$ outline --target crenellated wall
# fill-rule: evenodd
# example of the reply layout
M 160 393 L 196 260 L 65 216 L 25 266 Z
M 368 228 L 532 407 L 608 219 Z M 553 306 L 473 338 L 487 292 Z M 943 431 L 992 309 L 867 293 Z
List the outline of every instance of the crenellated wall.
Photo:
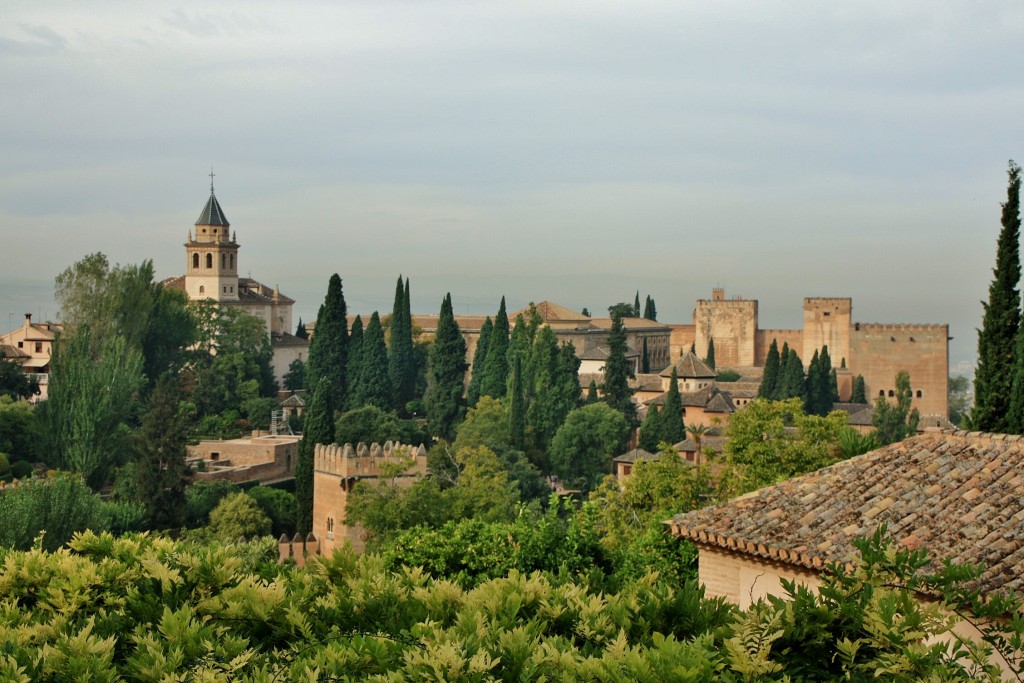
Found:
M 913 405 L 923 415 L 948 415 L 948 325 L 855 323 L 851 330 L 851 357 L 847 360 L 850 373 L 863 375 L 868 400 L 872 402 L 881 395 L 889 399 L 889 391 L 895 392 L 895 376 L 901 370 L 907 370 L 914 396 Z
M 360 527 L 346 525 L 345 514 L 348 496 L 358 482 L 378 483 L 385 481 L 399 487 L 408 487 L 427 473 L 427 452 L 423 445 L 415 447 L 388 441 L 383 444 L 316 445 L 314 450 L 313 501 L 313 533 L 320 542 L 320 551 L 327 556 L 347 539 L 357 550 L 363 550 L 365 539 Z
M 716 366 L 755 366 L 754 352 L 758 319 L 758 302 L 754 300 L 735 299 L 727 300 L 718 298 L 718 291 L 716 297 L 711 300 L 697 300 L 694 312 L 695 340 L 696 354 L 701 358 L 706 358 L 710 341 L 714 340 Z

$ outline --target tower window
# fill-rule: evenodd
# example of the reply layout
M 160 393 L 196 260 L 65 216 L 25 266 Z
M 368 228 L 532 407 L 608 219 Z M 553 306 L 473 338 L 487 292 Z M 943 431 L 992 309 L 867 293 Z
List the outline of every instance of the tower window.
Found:
M 916 397 L 918 398 L 922 398 L 922 392 L 921 390 L 917 390 L 916 393 Z
M 230 268 L 234 270 L 235 265 L 234 261 L 235 261 L 234 257 L 234 253 L 229 256 L 229 260 Z
M 211 269 L 213 268 L 213 256 L 211 253 L 207 253 L 206 256 L 206 268 Z
M 221 259 L 221 267 L 222 269 L 226 267 L 226 256 L 225 254 L 221 254 L 222 258 Z
M 890 389 L 888 395 L 890 396 L 888 397 L 892 397 L 896 394 L 894 394 L 894 390 Z
M 200 258 L 198 253 L 194 253 L 192 259 L 192 265 L 193 269 L 198 269 L 200 265 Z
M 205 293 L 205 286 L 201 285 L 200 285 L 199 289 L 199 293 L 201 294 Z

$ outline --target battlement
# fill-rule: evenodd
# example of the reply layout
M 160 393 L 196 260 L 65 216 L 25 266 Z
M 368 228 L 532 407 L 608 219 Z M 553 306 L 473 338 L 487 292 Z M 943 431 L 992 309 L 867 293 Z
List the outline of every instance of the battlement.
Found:
M 805 297 L 803 301 L 805 306 L 833 305 L 844 306 L 847 308 L 852 308 L 852 298 L 848 297 Z
M 923 323 L 919 324 L 909 323 L 865 323 L 859 322 L 854 324 L 854 331 L 859 332 L 882 332 L 886 333 L 905 332 L 948 334 L 948 324 L 929 324 Z
M 426 448 L 422 444 L 417 447 L 386 441 L 383 445 L 376 443 L 369 444 L 361 443 L 354 446 L 349 442 L 343 445 L 331 444 L 316 444 L 314 451 L 314 471 L 346 478 L 364 478 L 379 477 L 383 469 L 391 469 L 395 465 L 408 464 L 402 476 L 422 476 L 426 471 Z

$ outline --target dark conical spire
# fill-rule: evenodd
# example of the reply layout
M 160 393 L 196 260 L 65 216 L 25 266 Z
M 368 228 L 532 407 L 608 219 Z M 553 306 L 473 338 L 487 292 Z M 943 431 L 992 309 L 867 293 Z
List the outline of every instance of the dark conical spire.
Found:
M 217 226 L 229 227 L 230 225 L 214 193 L 213 179 L 213 174 L 211 170 L 211 177 L 210 196 L 199 217 L 194 225 Z

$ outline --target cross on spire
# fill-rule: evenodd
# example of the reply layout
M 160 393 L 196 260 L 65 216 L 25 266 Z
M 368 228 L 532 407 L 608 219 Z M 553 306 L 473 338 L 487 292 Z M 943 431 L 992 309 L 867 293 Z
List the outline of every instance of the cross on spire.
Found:
M 211 165 L 211 171 L 209 175 L 211 179 L 211 194 L 213 194 L 214 190 L 214 182 L 213 180 L 215 175 L 213 171 L 213 167 Z

